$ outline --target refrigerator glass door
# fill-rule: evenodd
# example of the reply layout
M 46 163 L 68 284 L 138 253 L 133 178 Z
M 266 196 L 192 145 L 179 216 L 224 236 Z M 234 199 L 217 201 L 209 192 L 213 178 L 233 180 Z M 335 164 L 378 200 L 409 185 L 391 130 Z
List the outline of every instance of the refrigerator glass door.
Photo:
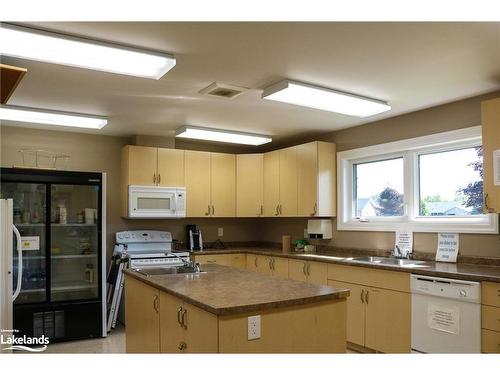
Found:
M 98 250 L 98 208 L 99 186 L 86 185 L 51 184 L 51 264 L 50 301 L 84 300 L 95 299 L 99 297 Z
M 2 198 L 8 199 L 9 198 L 13 199 L 13 223 L 19 231 L 23 239 L 23 243 L 27 241 L 31 245 L 26 245 L 22 258 L 22 271 L 21 288 L 20 293 L 13 304 L 22 304 L 46 301 L 46 284 L 47 280 L 46 275 L 46 233 L 45 226 L 46 184 L 2 182 L 1 186 Z M 16 290 L 19 267 L 17 246 L 17 242 L 14 235 L 13 240 L 13 290 Z

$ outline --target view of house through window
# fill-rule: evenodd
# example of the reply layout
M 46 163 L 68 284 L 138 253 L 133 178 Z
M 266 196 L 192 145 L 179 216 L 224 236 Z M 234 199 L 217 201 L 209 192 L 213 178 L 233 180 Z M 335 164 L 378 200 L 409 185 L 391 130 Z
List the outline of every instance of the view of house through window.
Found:
M 355 188 L 355 216 L 360 217 L 389 216 L 402 216 L 404 213 L 404 178 L 403 157 L 398 158 L 364 163 L 354 164 L 353 168 Z
M 481 214 L 483 209 L 483 176 L 482 147 L 472 147 L 463 149 L 424 155 L 419 155 L 419 188 L 420 196 L 419 215 L 424 216 L 461 216 Z

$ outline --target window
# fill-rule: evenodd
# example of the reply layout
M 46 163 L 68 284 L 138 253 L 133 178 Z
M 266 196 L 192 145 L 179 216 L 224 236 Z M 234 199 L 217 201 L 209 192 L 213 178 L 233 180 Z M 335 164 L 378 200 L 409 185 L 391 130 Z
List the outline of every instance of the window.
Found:
M 361 217 L 386 216 L 403 216 L 404 210 L 404 189 L 403 158 L 385 160 L 354 164 L 355 188 L 356 200 L 355 217 Z
M 481 127 L 465 129 L 347 151 L 338 154 L 338 198 L 339 208 L 337 224 L 339 230 L 368 230 L 391 231 L 400 229 L 427 232 L 498 233 L 498 216 L 493 214 L 483 215 Z
M 419 155 L 419 216 L 466 216 L 482 214 L 483 210 L 482 152 L 482 147 L 472 147 L 462 149 L 423 155 Z

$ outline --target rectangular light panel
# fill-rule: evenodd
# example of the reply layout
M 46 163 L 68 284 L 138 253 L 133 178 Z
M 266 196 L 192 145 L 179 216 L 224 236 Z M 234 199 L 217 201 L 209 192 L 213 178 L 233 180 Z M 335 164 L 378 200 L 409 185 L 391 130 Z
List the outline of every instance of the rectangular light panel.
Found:
M 57 112 L 53 112 L 31 108 L 2 106 L 0 109 L 0 120 L 52 125 L 72 127 L 96 129 L 102 129 L 107 123 L 107 119 L 101 117 Z
M 288 80 L 284 80 L 265 88 L 261 98 L 302 106 L 359 117 L 367 117 L 390 110 L 391 108 L 387 103 L 377 100 L 329 89 L 314 86 Z
M 159 80 L 166 73 L 176 65 L 176 58 L 170 55 L 119 46 L 78 38 L 6 24 L 1 24 L 0 31 L 0 54 L 20 58 L 108 72 L 128 75 Z
M 187 126 L 176 131 L 176 137 L 220 142 L 241 144 L 258 146 L 272 141 L 271 137 L 247 133 L 233 132 L 222 130 Z

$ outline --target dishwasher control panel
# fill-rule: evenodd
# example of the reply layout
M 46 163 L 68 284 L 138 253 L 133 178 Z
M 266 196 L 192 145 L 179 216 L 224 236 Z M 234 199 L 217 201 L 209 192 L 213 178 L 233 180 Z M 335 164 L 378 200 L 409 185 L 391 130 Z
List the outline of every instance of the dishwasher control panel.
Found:
M 474 303 L 480 303 L 481 294 L 480 283 L 470 281 L 435 277 L 429 276 L 417 275 L 411 274 L 411 289 L 412 293 L 436 296 L 438 297 L 461 300 Z

